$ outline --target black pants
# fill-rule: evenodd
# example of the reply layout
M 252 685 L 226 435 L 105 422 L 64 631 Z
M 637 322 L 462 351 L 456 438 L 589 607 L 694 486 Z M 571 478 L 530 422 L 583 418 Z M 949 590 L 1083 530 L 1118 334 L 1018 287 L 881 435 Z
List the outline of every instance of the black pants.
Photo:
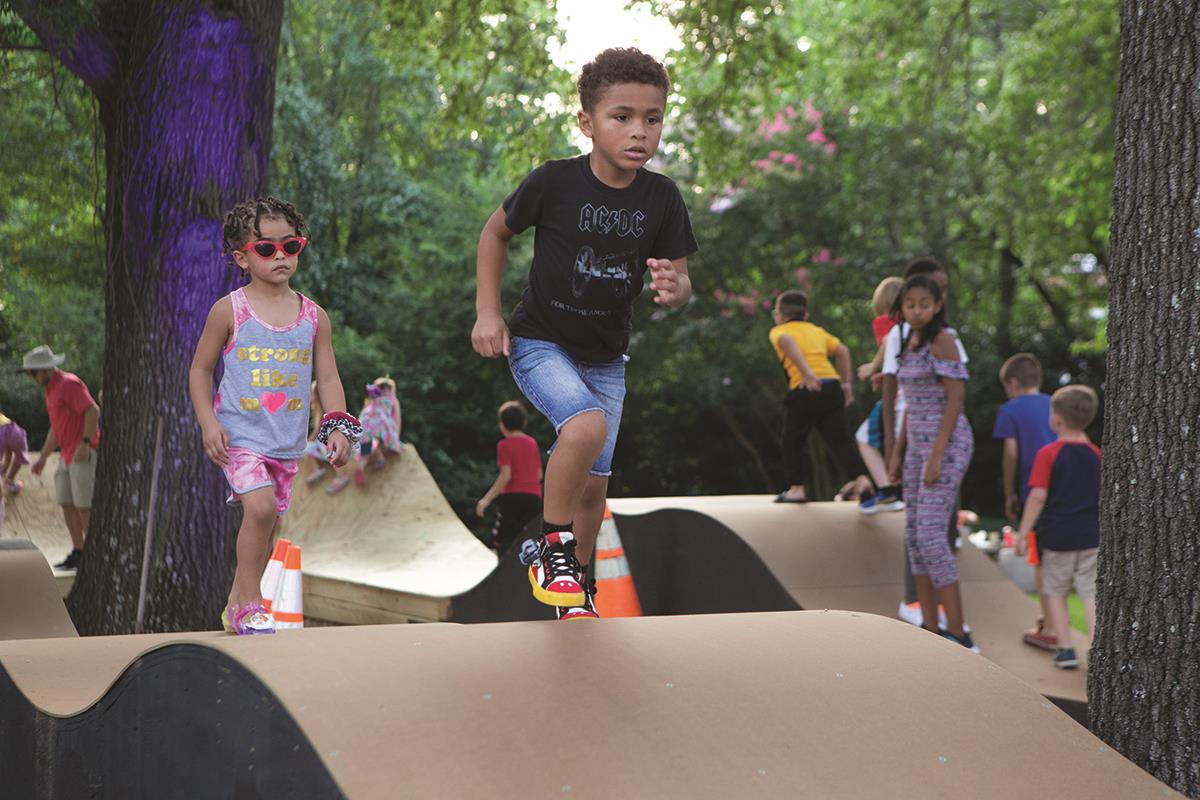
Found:
M 836 470 L 847 479 L 867 474 L 867 470 L 847 425 L 844 398 L 839 382 L 835 380 L 822 380 L 820 392 L 799 388 L 789 391 L 785 398 L 785 418 L 783 430 L 783 447 L 786 475 L 789 486 L 806 484 L 808 459 L 807 440 L 814 428 L 826 442 Z
M 501 557 L 530 522 L 539 515 L 542 509 L 542 498 L 537 495 L 522 493 L 500 494 L 496 499 L 495 504 L 497 511 L 492 531 L 492 546 Z

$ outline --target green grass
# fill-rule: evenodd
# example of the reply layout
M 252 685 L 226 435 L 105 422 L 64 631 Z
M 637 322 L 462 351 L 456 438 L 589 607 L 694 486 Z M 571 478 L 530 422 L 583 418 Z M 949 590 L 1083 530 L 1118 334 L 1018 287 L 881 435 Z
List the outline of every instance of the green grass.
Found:
M 1073 591 L 1067 598 L 1070 626 L 1081 633 L 1088 633 L 1086 616 L 1082 601 Z M 1038 603 L 1039 599 L 1037 593 L 1029 593 L 1029 597 L 1033 602 Z

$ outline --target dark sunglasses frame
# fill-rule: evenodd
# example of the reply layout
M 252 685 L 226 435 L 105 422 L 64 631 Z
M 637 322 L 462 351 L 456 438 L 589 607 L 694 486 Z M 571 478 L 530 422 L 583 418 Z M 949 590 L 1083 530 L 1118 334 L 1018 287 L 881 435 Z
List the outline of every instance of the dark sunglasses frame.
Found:
M 264 240 L 258 240 L 247 243 L 237 250 L 243 251 L 252 248 L 256 254 L 262 258 L 272 258 L 281 250 L 285 256 L 296 256 L 304 249 L 308 242 L 307 237 L 289 237 L 279 242 Z

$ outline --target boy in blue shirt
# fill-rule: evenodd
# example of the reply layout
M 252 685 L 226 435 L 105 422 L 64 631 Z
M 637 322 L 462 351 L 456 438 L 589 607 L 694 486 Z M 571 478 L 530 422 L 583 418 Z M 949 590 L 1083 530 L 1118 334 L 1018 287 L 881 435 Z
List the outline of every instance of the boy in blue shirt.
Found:
M 1089 631 L 1094 632 L 1096 615 L 1095 592 L 1096 563 L 1099 541 L 1099 504 L 1101 469 L 1101 450 L 1090 441 L 1084 431 L 1096 415 L 1098 400 L 1096 393 L 1088 386 L 1070 385 L 1053 394 L 1050 424 L 1058 440 L 1038 450 L 1029 480 L 1030 491 L 1026 501 L 1017 543 L 1018 553 L 1022 554 L 1028 533 L 1037 525 L 1037 543 L 1043 568 L 1043 598 L 1057 643 L 1054 665 L 1059 668 L 1075 668 L 1079 663 L 1072 645 L 1066 598 L 1073 584 L 1084 606 Z
M 484 224 L 477 255 L 477 316 L 471 345 L 482 357 L 505 357 L 517 385 L 533 405 L 553 423 L 558 436 L 544 475 L 543 535 L 522 552 L 535 599 L 558 608 L 558 619 L 594 618 L 594 580 L 589 564 L 602 518 L 625 395 L 625 373 L 634 301 L 648 282 L 656 303 L 673 308 L 686 304 L 692 293 L 686 258 L 698 249 L 682 197 L 672 180 L 645 168 L 659 145 L 670 82 L 663 65 L 635 48 L 607 49 L 583 68 L 578 84 L 580 98 L 579 125 L 594 146 L 588 155 L 545 163 L 531 172 Z M 533 261 L 522 298 L 506 322 L 501 311 L 500 281 L 510 238 L 531 227 L 536 230 Z
M 1012 523 L 1019 523 L 1029 491 L 1028 483 L 1035 456 L 1042 447 L 1054 441 L 1055 436 L 1050 427 L 1051 397 L 1040 391 L 1042 380 L 1042 368 L 1037 358 L 1032 353 L 1017 353 L 1001 366 L 1000 379 L 1009 400 L 998 410 L 992 438 L 1003 440 L 1002 472 L 1005 495 L 1005 515 Z M 1057 644 L 1054 634 L 1045 630 L 1046 606 L 1041 594 L 1042 574 L 1034 532 L 1029 531 L 1028 562 L 1034 566 L 1035 582 L 1043 611 L 1034 628 L 1025 631 L 1022 638 L 1026 644 L 1053 651 Z

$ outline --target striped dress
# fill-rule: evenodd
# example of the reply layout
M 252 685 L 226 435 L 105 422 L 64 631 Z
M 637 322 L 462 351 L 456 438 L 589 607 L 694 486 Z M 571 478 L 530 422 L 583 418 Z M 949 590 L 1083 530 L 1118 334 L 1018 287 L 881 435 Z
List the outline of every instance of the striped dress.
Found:
M 903 490 L 906 501 L 905 540 L 914 575 L 928 575 L 936 589 L 958 582 L 957 565 L 948 541 L 946 526 L 955 505 L 958 490 L 973 453 L 973 435 L 965 415 L 960 413 L 944 453 L 940 477 L 933 486 L 924 486 L 922 474 L 942 423 L 946 401 L 943 378 L 966 381 L 968 377 L 966 365 L 959 361 L 946 361 L 934 357 L 927 344 L 914 351 L 908 349 L 901 353 L 897 378 L 907 403 L 906 412 L 907 440 L 903 471 Z

